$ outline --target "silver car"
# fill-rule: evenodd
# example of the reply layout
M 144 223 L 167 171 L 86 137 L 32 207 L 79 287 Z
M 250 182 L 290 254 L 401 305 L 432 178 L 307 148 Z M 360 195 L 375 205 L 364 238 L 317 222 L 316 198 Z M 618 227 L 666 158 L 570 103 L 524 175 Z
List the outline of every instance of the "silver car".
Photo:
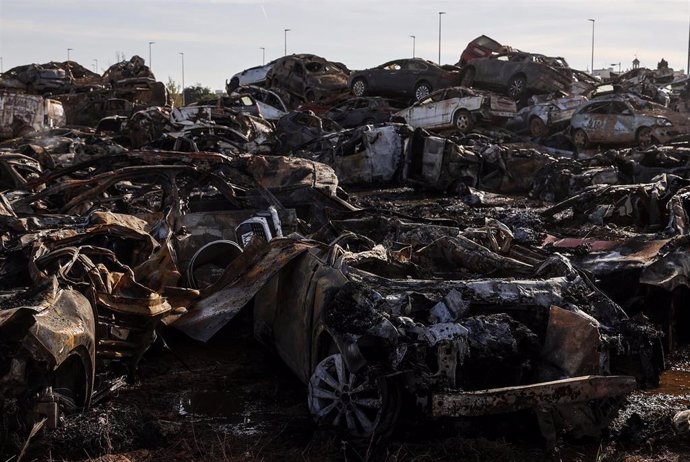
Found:
M 394 117 L 403 118 L 410 126 L 431 129 L 453 128 L 463 133 L 467 133 L 471 131 L 475 123 L 483 121 L 491 121 L 495 122 L 500 119 L 508 119 L 514 117 L 517 111 L 516 104 L 511 98 L 500 96 L 489 92 L 479 91 L 463 87 L 450 87 L 433 92 L 427 97 L 419 101 L 410 107 L 396 113 Z

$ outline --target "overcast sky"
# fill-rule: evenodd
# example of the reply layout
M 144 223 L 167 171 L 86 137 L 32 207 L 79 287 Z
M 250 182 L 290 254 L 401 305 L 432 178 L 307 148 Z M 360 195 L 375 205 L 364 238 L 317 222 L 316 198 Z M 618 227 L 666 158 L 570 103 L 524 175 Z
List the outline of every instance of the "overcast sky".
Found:
M 565 57 L 571 66 L 585 70 L 590 66 L 592 24 L 587 18 L 595 18 L 595 69 L 620 62 L 625 70 L 636 55 L 645 67 L 654 67 L 663 56 L 674 69 L 685 69 L 687 63 L 690 0 L 397 0 L 0 0 L 0 52 L 4 69 L 33 62 L 65 61 L 68 48 L 73 48 L 71 58 L 92 69 L 97 58 L 100 72 L 115 62 L 118 51 L 128 57 L 136 53 L 148 61 L 148 42 L 152 40 L 152 68 L 158 79 L 166 82 L 169 76 L 180 83 L 182 76 L 180 52 L 184 52 L 186 86 L 198 82 L 213 89 L 223 89 L 225 80 L 236 72 L 262 63 L 261 47 L 266 47 L 266 62 L 283 55 L 284 29 L 289 28 L 287 39 L 288 53 L 311 53 L 344 63 L 352 69 L 372 67 L 389 60 L 412 56 L 412 35 L 416 35 L 417 56 L 437 61 L 438 55 L 438 11 L 445 11 L 442 21 L 442 62 L 455 64 L 468 41 L 483 34 L 523 50 Z

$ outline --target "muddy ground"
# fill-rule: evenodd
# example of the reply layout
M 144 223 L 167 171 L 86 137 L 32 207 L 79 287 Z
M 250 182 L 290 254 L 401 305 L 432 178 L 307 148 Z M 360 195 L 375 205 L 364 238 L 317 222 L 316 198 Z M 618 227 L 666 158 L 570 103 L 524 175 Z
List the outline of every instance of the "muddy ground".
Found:
M 251 306 L 207 344 L 198 343 L 173 331 L 164 334 L 168 347 L 149 352 L 142 362 L 138 379 L 84 414 L 69 417 L 62 428 L 47 435 L 39 435 L 31 443 L 25 460 L 149 462 L 159 461 L 338 460 L 434 461 L 438 460 L 503 461 L 565 460 L 570 461 L 690 461 L 690 434 L 677 434 L 670 423 L 675 412 L 690 407 L 690 349 L 685 349 L 669 358 L 669 370 L 663 375 L 661 388 L 635 393 L 630 397 L 602 440 L 576 441 L 561 439 L 555 452 L 547 451 L 538 433 L 534 417 L 528 413 L 486 419 L 405 421 L 397 432 L 384 441 L 351 442 L 328 430 L 315 428 L 306 406 L 306 386 L 297 380 L 277 356 L 256 342 L 251 331 Z M 361 191 L 352 193 L 349 200 L 361 207 L 382 207 L 409 215 L 457 220 L 463 226 L 482 226 L 487 215 L 524 230 L 524 240 L 537 239 L 544 227 L 537 213 L 540 205 L 526 200 L 494 196 L 487 198 L 489 208 L 472 208 L 456 198 L 435 196 L 405 188 L 380 191 Z

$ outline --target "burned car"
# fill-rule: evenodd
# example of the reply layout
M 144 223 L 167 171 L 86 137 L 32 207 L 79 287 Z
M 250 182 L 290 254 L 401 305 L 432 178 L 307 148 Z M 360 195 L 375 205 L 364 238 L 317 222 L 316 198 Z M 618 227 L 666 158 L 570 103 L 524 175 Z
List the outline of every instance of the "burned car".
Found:
M 579 95 L 564 97 L 555 97 L 552 95 L 535 95 L 529 99 L 530 104 L 519 111 L 506 125 L 507 128 L 519 133 L 526 132 L 535 137 L 543 137 L 553 132 L 567 127 L 574 113 L 587 101 L 586 97 Z
M 293 99 L 303 102 L 323 102 L 332 100 L 347 92 L 347 86 L 349 71 L 344 65 L 328 61 L 320 56 L 306 54 L 297 54 L 284 57 L 276 60 L 266 76 L 266 87 L 270 89 L 278 89 L 290 95 Z
M 447 70 L 430 61 L 418 58 L 402 59 L 388 62 L 374 68 L 354 72 L 350 75 L 349 86 L 353 95 L 360 97 L 367 95 L 374 96 L 405 97 L 414 97 L 415 100 L 419 100 L 429 95 L 432 91 L 460 84 L 460 74 L 455 70 Z
M 476 123 L 489 122 L 499 124 L 514 116 L 517 110 L 515 102 L 511 99 L 487 92 L 478 91 L 462 87 L 451 87 L 445 89 L 437 90 L 408 108 L 396 113 L 394 117 L 403 119 L 414 128 L 438 129 L 453 128 L 463 133 L 469 133 Z
M 508 52 L 474 60 L 463 68 L 462 75 L 462 86 L 474 86 L 501 91 L 517 100 L 527 94 L 554 93 L 569 93 L 573 82 L 572 72 L 565 61 L 561 58 L 551 58 L 543 55 L 523 52 Z
M 298 148 L 305 144 L 317 139 L 326 134 L 340 131 L 342 128 L 336 123 L 326 118 L 319 117 L 310 112 L 295 111 L 287 114 L 278 120 L 276 124 L 276 136 L 279 143 L 279 147 L 286 153 Z
M 354 128 L 362 125 L 382 123 L 389 121 L 392 114 L 402 108 L 400 104 L 394 100 L 386 99 L 379 97 L 363 97 L 359 98 L 353 98 L 334 106 L 324 113 L 324 117 L 328 118 L 339 124 L 344 128 Z
M 229 81 L 226 80 L 226 91 L 230 93 L 236 90 L 239 86 L 256 85 L 260 85 L 264 83 L 267 75 L 277 60 L 274 60 L 266 64 L 259 66 L 255 66 L 244 70 L 233 75 Z
M 189 312 L 197 322 L 191 325 L 182 318 L 182 329 L 200 339 L 208 339 L 233 317 L 254 293 L 254 336 L 278 355 L 308 388 L 308 407 L 318 424 L 339 428 L 358 438 L 390 433 L 404 407 L 415 415 L 466 417 L 513 412 L 526 409 L 543 409 L 590 434 L 600 431 L 612 415 L 603 410 L 614 399 L 628 393 L 647 378 L 643 369 L 619 356 L 618 342 L 634 345 L 640 338 L 619 336 L 614 333 L 633 327 L 621 309 L 600 293 L 588 298 L 590 283 L 571 268 L 544 262 L 539 276 L 524 277 L 537 269 L 494 254 L 483 246 L 455 233 L 453 229 L 428 225 L 429 238 L 423 243 L 413 244 L 412 259 L 399 259 L 380 245 L 352 253 L 337 244 L 329 246 L 312 241 L 286 238 L 248 247 L 229 267 L 224 279 L 231 284 L 217 293 L 232 302 Z M 456 264 L 466 264 L 475 271 L 496 264 L 502 258 L 502 272 L 523 277 L 482 279 L 419 279 L 419 264 L 431 269 Z M 360 217 L 331 224 L 331 229 L 383 226 L 391 232 L 412 237 L 419 225 L 397 222 Z M 345 234 L 335 242 L 357 241 L 355 234 Z M 483 265 L 475 251 L 494 261 Z M 544 427 L 547 438 L 554 438 L 554 428 Z M 579 351 L 578 360 L 569 358 L 568 352 Z M 580 333 L 575 339 L 570 334 L 574 328 Z
M 595 98 L 586 104 L 573 115 L 570 125 L 570 133 L 574 143 L 578 149 L 584 149 L 592 145 L 614 145 L 623 146 L 630 145 L 647 146 L 653 143 L 664 143 L 676 138 L 690 133 L 690 120 L 687 115 L 676 112 L 632 94 L 615 94 Z

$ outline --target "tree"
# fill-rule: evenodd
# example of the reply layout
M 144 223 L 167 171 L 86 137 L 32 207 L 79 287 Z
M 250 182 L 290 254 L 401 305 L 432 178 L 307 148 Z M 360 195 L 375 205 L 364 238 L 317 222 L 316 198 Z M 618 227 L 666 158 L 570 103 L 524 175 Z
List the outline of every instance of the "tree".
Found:
M 209 87 L 203 87 L 198 81 L 195 85 L 184 88 L 184 97 L 185 104 L 188 104 L 196 102 L 205 98 L 206 97 L 214 95 Z
M 178 84 L 169 76 L 168 81 L 165 86 L 169 96 L 171 102 L 174 107 L 178 107 L 182 106 L 182 101 L 181 86 Z

